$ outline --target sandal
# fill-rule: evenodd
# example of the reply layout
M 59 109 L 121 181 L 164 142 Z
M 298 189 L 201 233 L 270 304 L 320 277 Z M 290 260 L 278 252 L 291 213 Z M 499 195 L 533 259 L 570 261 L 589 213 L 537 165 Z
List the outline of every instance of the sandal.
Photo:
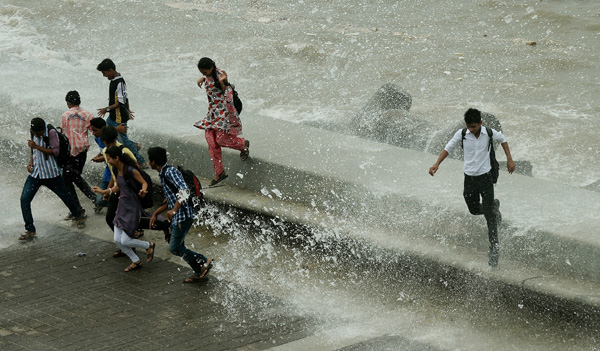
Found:
M 228 177 L 224 170 L 221 174 L 217 175 L 215 179 L 212 179 L 209 185 L 212 186 L 216 185 L 217 184 Z
M 208 275 L 209 271 L 213 268 L 213 261 L 209 258 L 208 257 L 206 263 L 202 266 L 203 268 L 201 271 L 199 276 L 197 277 L 200 279 L 204 278 Z
M 22 235 L 17 239 L 20 240 L 24 240 L 22 241 L 30 240 L 34 239 L 36 236 L 36 232 L 28 231 L 26 231 L 26 233 Z
M 244 161 L 248 159 L 249 155 L 249 147 L 250 143 L 249 140 L 245 140 L 245 147 L 240 153 L 240 157 L 242 161 Z
M 154 255 L 155 243 L 151 241 L 150 246 L 147 250 L 146 248 L 147 262 L 150 263 L 151 263 L 153 259 Z
M 202 278 L 195 275 L 192 275 L 184 280 L 183 279 L 183 283 L 195 283 L 208 280 L 206 279 L 208 278 L 204 277 Z
M 130 265 L 124 269 L 124 272 L 129 272 L 140 268 L 142 265 L 141 261 L 136 261 L 138 262 L 134 262 Z

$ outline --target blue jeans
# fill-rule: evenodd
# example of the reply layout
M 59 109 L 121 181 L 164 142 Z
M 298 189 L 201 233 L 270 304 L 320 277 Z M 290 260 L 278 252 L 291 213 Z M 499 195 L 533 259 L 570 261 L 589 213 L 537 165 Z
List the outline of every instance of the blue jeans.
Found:
M 118 133 L 118 141 L 122 144 L 132 152 L 136 158 L 139 164 L 146 163 L 146 160 L 141 153 L 139 153 L 136 146 L 134 142 L 129 139 L 127 133 Z M 106 121 L 107 125 L 114 127 L 120 126 L 118 125 L 120 124 L 110 118 L 107 118 Z M 127 123 L 123 123 L 123 125 L 127 126 Z
M 185 237 L 189 231 L 193 223 L 193 219 L 189 218 L 184 221 L 174 225 L 171 225 L 171 236 L 169 244 L 169 249 L 172 254 L 183 258 L 183 260 L 187 262 L 193 270 L 196 275 L 200 275 L 202 266 L 207 260 L 205 256 L 199 253 L 192 251 L 186 247 L 184 243 Z
M 57 195 L 69 209 L 72 214 L 77 217 L 83 214 L 83 210 L 80 205 L 77 204 L 68 191 L 62 176 L 54 177 L 56 178 L 44 179 L 34 178 L 30 175 L 29 175 L 24 185 L 20 200 L 22 213 L 25 224 L 25 229 L 32 232 L 36 231 L 31 209 L 31 203 L 38 190 L 42 185 L 47 187 Z

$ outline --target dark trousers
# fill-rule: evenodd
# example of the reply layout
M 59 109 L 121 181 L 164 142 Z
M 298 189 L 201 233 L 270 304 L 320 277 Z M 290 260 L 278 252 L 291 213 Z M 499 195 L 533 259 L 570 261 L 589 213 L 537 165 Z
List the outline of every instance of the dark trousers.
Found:
M 34 197 L 41 186 L 45 186 L 55 193 L 63 202 L 74 216 L 79 216 L 83 213 L 83 209 L 74 200 L 69 193 L 66 187 L 62 176 L 58 176 L 54 178 L 46 179 L 33 178 L 32 176 L 28 176 L 23 188 L 20 200 L 21 208 L 26 230 L 32 232 L 36 231 L 31 209 L 31 203 Z
M 95 203 L 96 200 L 96 196 L 91 189 L 90 185 L 83 179 L 82 174 L 83 169 L 87 156 L 87 150 L 80 153 L 76 156 L 70 156 L 68 162 L 63 171 L 64 180 L 68 191 L 79 206 L 81 205 L 78 199 L 74 185 L 76 185 L 83 193 L 87 197 Z
M 119 198 L 118 194 L 111 194 L 108 200 L 107 210 L 105 219 L 107 224 L 111 229 L 111 231 L 114 231 L 114 220 L 119 201 Z M 162 230 L 167 233 L 170 226 L 168 222 L 160 219 L 156 219 L 154 228 L 150 228 L 150 218 L 143 214 L 138 225 L 138 229 Z
M 119 198 L 118 194 L 113 193 L 109 196 L 107 210 L 105 218 L 107 225 L 111 228 L 111 232 L 114 232 L 114 224 L 113 222 L 116 215 L 117 205 L 118 207 Z
M 169 249 L 171 253 L 182 258 L 182 259 L 188 263 L 193 270 L 196 276 L 200 275 L 202 270 L 202 266 L 207 262 L 207 258 L 201 254 L 188 249 L 185 245 L 185 238 L 193 223 L 193 219 L 189 218 L 179 223 L 171 226 L 171 238 L 169 244 Z
M 497 216 L 496 215 L 497 211 L 494 201 L 494 186 L 491 175 L 489 172 L 479 176 L 470 176 L 465 174 L 464 183 L 464 190 L 463 195 L 470 213 L 474 215 L 484 215 L 488 226 L 488 235 L 490 244 L 498 244 Z

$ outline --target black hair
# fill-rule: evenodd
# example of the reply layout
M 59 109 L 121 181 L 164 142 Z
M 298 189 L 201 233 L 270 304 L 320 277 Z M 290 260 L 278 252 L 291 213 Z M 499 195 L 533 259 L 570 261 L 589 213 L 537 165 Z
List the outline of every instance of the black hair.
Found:
M 101 131 L 101 135 L 100 137 L 102 142 L 106 143 L 109 142 L 113 142 L 117 139 L 118 135 L 118 133 L 115 127 L 109 126 L 104 126 Z
M 90 120 L 90 125 L 99 129 L 101 129 L 106 126 L 106 122 L 103 118 L 99 117 L 97 117 Z
M 73 90 L 68 92 L 65 98 L 65 101 L 70 103 L 75 106 L 79 106 L 81 103 L 81 99 L 79 94 L 77 91 Z
M 121 147 L 116 146 L 112 146 L 107 148 L 105 153 L 111 157 L 112 158 L 120 158 L 118 159 L 126 165 L 124 166 L 130 166 L 137 170 L 141 172 L 137 165 L 137 162 L 129 156 L 122 151 Z M 113 169 L 113 173 L 116 174 L 118 173 L 114 166 Z
M 149 161 L 152 161 L 159 165 L 164 166 L 167 162 L 167 153 L 166 149 L 161 147 L 156 146 L 154 147 L 150 147 L 147 152 Z
M 211 59 L 207 57 L 202 57 L 199 61 L 197 66 L 199 70 L 202 69 L 208 69 L 206 70 L 213 68 L 211 75 L 213 79 L 214 83 L 214 85 L 223 91 L 224 91 L 218 79 L 217 70 L 217 68 L 215 62 Z
M 115 70 L 116 68 L 115 64 L 114 63 L 111 59 L 107 58 L 106 57 L 99 65 L 98 63 L 97 69 L 98 71 L 102 71 Z
M 481 117 L 481 113 L 480 111 L 476 109 L 470 108 L 465 112 L 464 116 L 465 122 L 466 124 L 481 123 L 482 121 Z
M 30 123 L 30 131 L 32 132 L 36 132 L 41 131 L 45 129 L 46 125 L 45 121 L 41 118 L 39 117 L 35 117 L 37 118 L 33 118 Z

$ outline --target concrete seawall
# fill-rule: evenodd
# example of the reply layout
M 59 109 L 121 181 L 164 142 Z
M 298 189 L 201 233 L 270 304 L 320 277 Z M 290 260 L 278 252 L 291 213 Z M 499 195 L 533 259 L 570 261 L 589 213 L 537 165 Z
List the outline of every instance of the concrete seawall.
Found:
M 251 140 L 251 158 L 245 162 L 240 161 L 238 152 L 224 149 L 224 163 L 229 176 L 224 186 L 207 189 L 205 194 L 209 199 L 302 224 L 329 228 L 341 237 L 356 238 L 368 244 L 416 257 L 433 263 L 540 293 L 595 307 L 600 306 L 600 236 L 596 230 L 600 211 L 600 193 L 524 176 L 502 172 L 496 190 L 504 220 L 500 231 L 501 255 L 499 268 L 491 271 L 487 265 L 487 234 L 484 218 L 470 216 L 462 198 L 462 161 L 447 159 L 434 178 L 426 173 L 436 159 L 435 155 L 401 148 L 253 114 L 249 103 L 242 116 L 245 136 Z M 131 124 L 131 137 L 147 147 L 154 145 L 164 146 L 170 151 L 170 164 L 182 164 L 204 178 L 212 178 L 213 170 L 202 131 L 192 128 L 193 121 L 200 119 L 206 108 L 204 100 L 192 100 L 129 83 L 129 93 L 134 99 L 137 118 Z M 28 85 L 14 86 L 4 93 L 12 97 L 15 111 L 5 111 L 10 120 L 9 130 L 2 138 L 8 150 L 20 152 L 27 134 L 17 121 L 25 120 L 32 102 L 56 101 L 56 105 L 39 107 L 45 119 L 56 124 L 64 110 L 64 93 L 74 88 L 69 80 L 57 82 L 50 77 L 76 75 L 91 83 L 80 89 L 86 109 L 105 105 L 104 100 L 90 101 L 88 96 L 106 97 L 106 82 L 93 71 L 86 75 L 73 69 L 28 63 L 21 63 L 0 75 L 8 81 L 15 81 L 33 65 L 36 72 L 48 72 L 48 79 L 39 76 L 34 90 Z M 161 126 L 169 127 L 162 133 Z
M 251 141 L 251 160 L 241 162 L 237 151 L 224 149 L 224 163 L 229 176 L 224 185 L 206 189 L 205 193 L 208 199 L 306 225 L 327 227 L 342 235 L 433 262 L 530 290 L 595 307 L 600 306 L 600 238 L 595 229 L 598 222 L 594 215 L 600 211 L 600 194 L 594 192 L 524 176 L 502 172 L 496 189 L 504 219 L 501 228 L 501 260 L 499 269 L 490 270 L 487 265 L 487 232 L 484 218 L 469 215 L 462 198 L 462 162 L 447 159 L 433 179 L 426 172 L 435 159 L 434 155 L 373 142 L 257 115 L 246 115 L 244 119 L 245 134 Z M 204 178 L 212 178 L 213 170 L 201 130 L 196 137 L 161 135 L 150 132 L 138 133 L 136 137 L 146 145 L 162 145 L 169 149 L 170 164 L 183 164 Z

